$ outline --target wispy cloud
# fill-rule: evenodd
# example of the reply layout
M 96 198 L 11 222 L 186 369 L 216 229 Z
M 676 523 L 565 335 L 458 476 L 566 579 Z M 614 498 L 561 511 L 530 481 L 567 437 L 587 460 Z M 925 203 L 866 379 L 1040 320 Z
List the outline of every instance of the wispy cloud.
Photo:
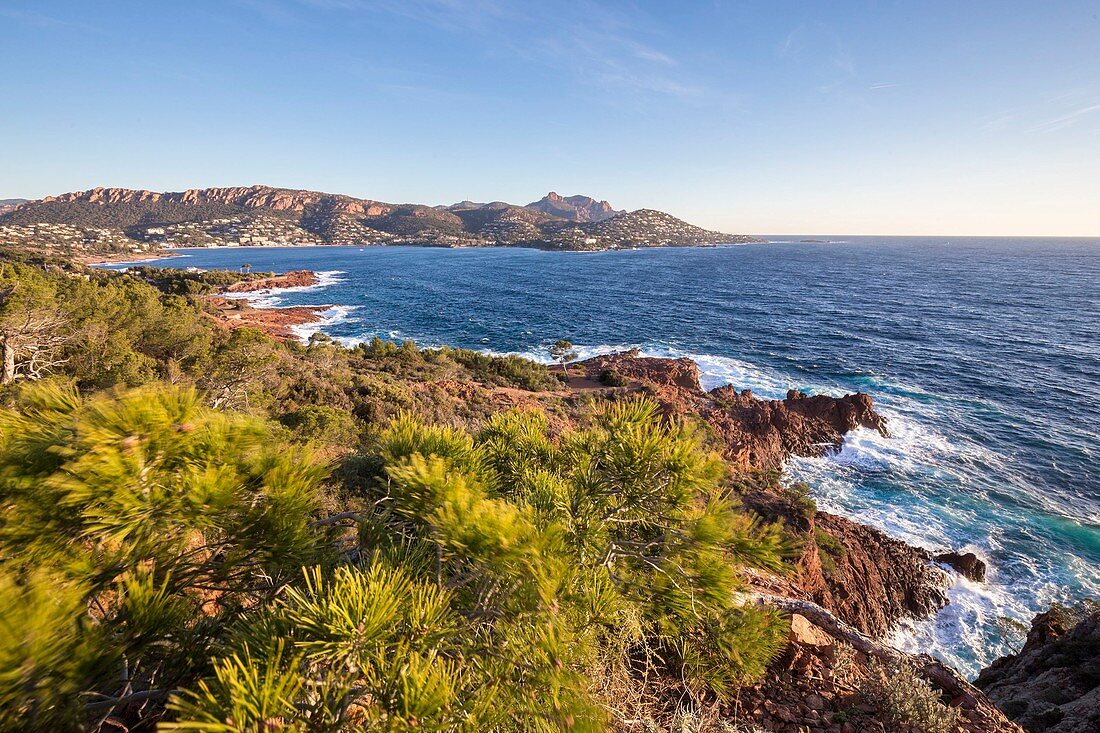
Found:
M 1097 103 L 1082 107 L 1065 114 L 1046 120 L 1031 128 L 1028 132 L 1045 133 L 1049 133 L 1070 127 L 1076 124 L 1086 117 L 1100 111 L 1100 103 Z
M 814 88 L 820 93 L 830 93 L 843 87 L 845 83 L 857 76 L 857 66 L 855 60 L 843 38 L 829 25 L 819 22 L 801 23 L 791 30 L 776 47 L 775 53 L 780 58 L 811 67 L 818 82 Z
M 992 115 L 981 124 L 980 129 L 985 132 L 1011 131 L 1041 135 L 1054 133 L 1074 127 L 1091 119 L 1100 119 L 1100 102 L 1094 93 L 1090 94 L 1085 89 L 1078 89 L 1063 92 L 1011 108 Z
M 777 55 L 781 57 L 802 59 L 812 63 L 819 63 L 823 59 L 827 60 L 829 65 L 850 74 L 855 73 L 855 62 L 846 44 L 838 33 L 826 24 L 814 22 L 815 23 L 802 23 L 790 31 L 779 44 L 776 50 Z
M 893 88 L 900 86 L 900 84 L 891 82 L 872 83 L 869 88 L 875 90 Z
M 680 69 L 680 59 L 646 39 L 660 36 L 659 27 L 647 26 L 645 15 L 639 11 L 624 13 L 601 4 L 583 0 L 564 13 L 560 7 L 512 0 L 294 0 L 300 8 L 333 11 L 382 13 L 455 34 L 476 35 L 483 43 L 487 53 L 502 54 L 555 71 L 569 73 L 579 82 L 611 90 L 615 89 L 688 99 L 705 97 L 706 89 Z

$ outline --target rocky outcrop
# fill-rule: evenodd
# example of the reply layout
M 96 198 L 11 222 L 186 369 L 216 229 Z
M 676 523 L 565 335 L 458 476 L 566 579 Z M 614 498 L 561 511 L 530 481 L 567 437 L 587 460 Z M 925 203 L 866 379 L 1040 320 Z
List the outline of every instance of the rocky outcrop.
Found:
M 793 389 L 788 391 L 783 404 L 786 408 L 805 417 L 825 421 L 839 436 L 861 427 L 867 427 L 875 430 L 884 436 L 888 437 L 885 420 L 874 411 L 871 397 L 863 393 L 851 394 L 839 399 L 823 395 L 811 396 Z
M 578 365 L 588 379 L 606 383 L 609 379 L 643 388 L 655 397 L 668 414 L 701 416 L 709 423 L 723 443 L 727 458 L 745 469 L 778 469 L 791 456 L 817 456 L 840 448 L 845 433 L 861 426 L 885 433 L 885 420 L 875 412 L 869 395 L 857 393 L 838 398 L 822 395 L 812 397 L 792 390 L 785 400 L 761 400 L 747 390 L 740 391 L 733 385 L 720 387 L 708 393 L 700 387 L 698 366 L 691 360 L 641 357 L 636 349 L 586 360 Z
M 936 555 L 933 559 L 937 562 L 948 565 L 964 577 L 974 582 L 984 582 L 986 578 L 986 564 L 972 552 L 959 553 L 952 551 Z
M 1019 653 L 998 659 L 980 673 L 975 682 L 1007 715 L 1031 733 L 1094 733 L 1100 730 L 1100 607 L 1094 605 L 1073 610 L 1058 606 L 1035 617 L 1025 643 Z
M 271 277 L 244 280 L 234 283 L 227 288 L 226 292 L 233 293 L 239 293 L 254 292 L 293 287 L 304 287 L 317 285 L 319 280 L 314 272 L 307 270 L 293 271 Z
M 248 328 L 261 331 L 280 341 L 296 341 L 301 338 L 296 328 L 321 321 L 323 312 L 330 306 L 299 306 L 280 308 L 252 308 L 243 300 L 229 300 L 215 295 L 206 299 L 209 306 L 207 313 L 215 319 L 221 327 L 231 330 Z
M 758 683 L 738 689 L 736 709 L 737 718 L 777 733 L 922 733 L 921 728 L 910 722 L 900 722 L 878 706 L 873 696 L 868 694 L 871 680 L 877 673 L 871 659 L 889 668 L 903 659 L 943 695 L 941 702 L 956 710 L 955 731 L 961 733 L 1023 733 L 1020 727 L 1008 720 L 982 693 L 937 660 L 925 656 L 909 657 L 864 637 L 808 604 L 774 599 L 789 608 L 791 625 L 787 647 Z
M 41 202 L 72 203 L 84 203 L 100 205 L 151 204 L 219 204 L 246 209 L 264 209 L 272 211 L 302 212 L 319 205 L 324 205 L 336 213 L 369 216 L 381 215 L 388 212 L 389 206 L 375 201 L 312 191 L 284 189 L 261 185 L 244 187 L 229 187 L 198 189 L 167 193 L 119 188 L 100 188 L 45 197 Z
M 599 201 L 587 196 L 579 195 L 563 197 L 555 192 L 550 192 L 540 200 L 528 204 L 526 208 L 536 210 L 575 222 L 599 222 L 624 212 L 614 210 L 607 200 Z
M 829 513 L 817 512 L 814 518 L 816 561 L 804 556 L 799 565 L 799 581 L 815 601 L 864 633 L 881 638 L 902 618 L 927 618 L 948 604 L 945 591 L 949 584 L 948 575 L 932 564 L 930 553 L 890 537 L 878 530 Z M 819 547 L 822 533 L 840 545 L 840 550 Z
M 777 469 L 790 455 L 812 457 L 838 450 L 842 446 L 844 434 L 861 426 L 885 433 L 885 421 L 874 411 L 871 397 L 858 393 L 836 398 L 824 395 L 810 396 L 791 390 L 785 400 L 760 400 L 747 390 L 739 391 L 734 386 L 724 386 L 711 392 L 710 397 L 717 403 L 709 418 L 730 447 L 731 457 L 743 465 Z
M 24 203 L 28 201 L 27 199 L 13 198 L 8 199 L 0 199 L 0 215 L 14 210 Z

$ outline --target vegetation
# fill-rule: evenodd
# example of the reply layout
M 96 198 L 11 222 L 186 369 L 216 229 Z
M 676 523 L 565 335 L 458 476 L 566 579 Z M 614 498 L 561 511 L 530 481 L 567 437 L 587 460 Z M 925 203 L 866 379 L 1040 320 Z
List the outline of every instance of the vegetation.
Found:
M 563 372 L 567 373 L 567 363 L 576 359 L 577 355 L 573 345 L 570 341 L 561 338 L 549 347 L 549 354 L 562 366 Z
M 807 520 L 813 517 L 817 510 L 817 504 L 810 495 L 810 488 L 806 483 L 796 482 L 783 487 L 783 494 L 788 510 L 792 516 L 801 517 Z
M 732 604 L 740 565 L 779 568 L 783 547 L 776 527 L 762 526 L 721 497 L 722 465 L 684 427 L 660 424 L 650 403 L 625 401 L 607 408 L 594 428 L 552 439 L 541 413 L 500 413 L 474 435 L 400 416 L 363 449 L 374 467 L 349 484 L 351 508 L 322 519 L 325 467 L 260 420 L 205 407 L 195 390 L 158 386 L 82 398 L 75 390 L 48 383 L 20 390 L 15 408 L 0 415 L 0 608 L 5 609 L 0 700 L 5 730 L 102 726 L 108 717 L 140 726 L 166 715 L 173 730 L 262 731 L 274 720 L 287 730 L 598 730 L 604 720 L 590 673 L 604 665 L 625 665 L 644 648 L 695 695 L 726 695 L 733 684 L 758 676 L 786 638 L 776 613 Z
M 304 566 L 322 559 L 321 536 L 309 526 L 324 469 L 300 451 L 278 443 L 262 422 L 202 407 L 195 391 L 160 387 L 83 399 L 72 389 L 48 384 L 21 390 L 16 409 L 0 414 L 0 608 L 6 608 L 0 654 L 5 672 L 0 681 L 0 724 L 6 731 L 96 727 L 99 716 L 133 694 L 146 707 L 207 669 L 209 656 L 225 629 L 270 599 Z
M 782 572 L 795 543 L 788 528 L 761 523 L 730 498 L 776 482 L 778 476 L 742 472 L 730 477 L 705 428 L 666 420 L 648 401 L 570 396 L 560 375 L 523 358 L 376 340 L 349 349 L 320 336 L 305 344 L 277 342 L 259 331 L 220 325 L 203 294 L 253 274 L 167 272 L 152 267 L 105 273 L 30 255 L 0 263 L 0 341 L 13 364 L 0 390 L 0 724 L 3 730 L 340 731 L 518 731 L 603 730 L 638 710 L 667 724 L 677 709 L 683 729 L 721 729 L 721 705 L 759 675 L 786 641 L 787 627 L 776 611 L 737 603 L 747 567 Z M 814 507 L 798 485 L 783 498 L 805 513 Z
M 163 292 L 174 295 L 204 295 L 223 291 L 230 286 L 238 282 L 272 277 L 275 273 L 251 273 L 251 265 L 242 265 L 240 271 L 216 270 L 191 271 L 179 269 L 148 266 L 135 266 L 127 268 L 129 273 L 149 283 Z
M 420 349 L 410 342 L 401 346 L 380 340 L 351 351 L 322 338 L 307 345 L 277 343 L 263 334 L 245 329 L 230 332 L 216 323 L 205 300 L 194 295 L 226 279 L 252 277 L 236 273 L 183 273 L 140 267 L 125 273 L 67 268 L 54 262 L 0 262 L 0 350 L 7 351 L 11 384 L 57 374 L 69 380 L 82 392 L 161 381 L 198 388 L 211 406 L 241 410 L 292 425 L 304 408 L 326 407 L 344 412 L 357 434 L 405 409 L 453 424 L 473 425 L 489 416 L 491 406 L 443 392 L 439 384 L 476 382 L 491 386 L 540 390 L 560 388 L 560 381 L 543 366 L 517 357 L 497 357 L 459 349 Z M 314 436 L 346 450 L 348 430 Z
M 819 528 L 815 528 L 814 533 L 815 543 L 820 551 L 819 556 L 823 572 L 827 575 L 832 575 L 836 569 L 836 560 L 846 556 L 847 551 L 843 544 L 830 534 Z
M 899 725 L 911 725 L 926 733 L 950 733 L 954 731 L 959 711 L 944 704 L 940 693 L 910 665 L 886 665 L 872 658 L 863 696 L 892 722 Z
M 227 217 L 248 212 L 241 207 L 212 201 L 183 203 L 162 198 L 157 201 L 132 201 L 120 204 L 108 205 L 83 201 L 37 201 L 25 210 L 16 210 L 4 216 L 3 222 L 14 224 L 49 222 L 80 226 L 125 229 L 135 226 L 151 226 L 190 221 L 208 220 Z M 278 216 L 281 212 L 269 209 L 266 214 Z
M 610 368 L 602 370 L 598 377 L 599 382 L 604 385 L 610 387 L 621 387 L 627 385 L 627 379 L 617 371 Z

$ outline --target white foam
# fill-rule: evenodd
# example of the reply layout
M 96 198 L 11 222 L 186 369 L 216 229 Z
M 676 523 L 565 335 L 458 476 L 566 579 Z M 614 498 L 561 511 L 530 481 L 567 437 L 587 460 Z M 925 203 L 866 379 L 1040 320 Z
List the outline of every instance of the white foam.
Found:
M 584 360 L 603 355 L 635 349 L 644 357 L 667 358 L 688 358 L 694 360 L 700 370 L 700 385 L 708 391 L 718 387 L 731 384 L 741 389 L 749 389 L 759 396 L 769 399 L 782 399 L 788 390 L 795 384 L 789 376 L 776 371 L 762 369 L 739 359 L 691 352 L 672 346 L 645 344 L 600 344 L 596 345 L 575 345 L 574 350 L 577 354 L 577 360 Z M 516 355 L 544 364 L 556 363 L 549 353 L 547 343 L 545 347 L 517 352 L 485 352 L 499 355 Z
M 228 299 L 242 299 L 259 308 L 272 308 L 281 307 L 285 295 L 296 294 L 320 290 L 344 281 L 340 276 L 346 274 L 343 270 L 332 270 L 315 272 L 318 282 L 311 285 L 284 287 L 237 293 L 227 293 L 223 296 Z
M 291 331 L 302 343 L 308 343 L 311 336 L 317 333 L 324 333 L 326 328 L 351 320 L 351 314 L 360 306 L 331 306 L 320 312 L 320 320 L 291 327 Z

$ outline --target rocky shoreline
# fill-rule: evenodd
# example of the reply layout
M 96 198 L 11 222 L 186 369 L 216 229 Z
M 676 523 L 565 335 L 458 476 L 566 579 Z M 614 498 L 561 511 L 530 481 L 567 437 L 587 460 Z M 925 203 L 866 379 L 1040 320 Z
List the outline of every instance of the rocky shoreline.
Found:
M 780 521 L 806 539 L 787 574 L 752 574 L 749 591 L 759 597 L 777 598 L 817 615 L 816 622 L 801 613 L 791 613 L 790 645 L 759 684 L 740 690 L 738 707 L 769 730 L 796 733 L 855 733 L 859 731 L 911 731 L 912 727 L 888 727 L 861 701 L 860 690 L 875 663 L 876 650 L 893 659 L 907 659 L 928 674 L 958 714 L 956 732 L 1019 733 L 1023 730 L 1001 713 L 985 694 L 945 665 L 923 655 L 909 658 L 881 641 L 904 618 L 928 618 L 946 605 L 951 571 L 979 581 L 986 570 L 978 558 L 949 551 L 938 555 L 899 541 L 874 528 L 816 509 L 812 502 L 774 480 L 747 481 L 736 490 L 741 503 L 767 521 Z M 699 367 L 691 359 L 646 358 L 635 350 L 591 358 L 568 366 L 564 376 L 564 389 L 553 393 L 497 388 L 480 395 L 455 394 L 455 400 L 482 399 L 498 408 L 548 405 L 550 400 L 579 400 L 590 394 L 612 398 L 643 393 L 656 401 L 667 418 L 705 423 L 715 446 L 742 477 L 776 475 L 791 456 L 816 456 L 840 449 L 846 433 L 862 428 L 888 435 L 889 425 L 875 410 L 871 396 L 859 393 L 836 397 L 789 392 L 784 400 L 766 400 L 731 385 L 707 391 L 701 387 Z M 227 328 L 255 327 L 281 340 L 298 340 L 295 328 L 320 321 L 327 306 L 259 308 L 236 296 L 319 284 L 313 272 L 301 271 L 236 283 L 221 294 L 207 297 L 220 323 Z
M 1074 608 L 1056 606 L 1034 618 L 1023 648 L 1017 653 L 998 659 L 980 673 L 974 684 L 985 692 L 1008 715 L 1031 733 L 1091 733 L 1100 730 L 1100 604 L 1092 600 Z
M 933 555 L 852 520 L 817 510 L 805 497 L 795 496 L 776 482 L 761 481 L 740 490 L 740 502 L 768 521 L 782 521 L 807 539 L 789 574 L 781 575 L 754 574 L 750 590 L 761 598 L 779 599 L 814 615 L 826 628 L 798 613 L 793 613 L 789 647 L 761 682 L 740 692 L 738 705 L 767 730 L 795 733 L 854 733 L 858 731 L 910 731 L 906 726 L 886 727 L 861 700 L 860 691 L 875 661 L 851 641 L 865 639 L 863 647 L 895 660 L 904 656 L 881 641 L 901 618 L 926 618 L 946 605 L 950 577 Z M 569 366 L 571 387 L 592 390 L 610 384 L 618 392 L 642 392 L 655 399 L 669 418 L 704 420 L 724 456 L 748 475 L 778 471 L 791 456 L 815 456 L 839 449 L 846 433 L 861 427 L 888 434 L 887 422 L 875 411 L 871 396 L 859 393 L 836 398 L 823 395 L 810 396 L 791 390 L 784 400 L 765 400 L 729 385 L 706 392 L 699 383 L 699 367 L 690 359 L 645 358 L 635 350 L 597 357 Z M 1005 717 L 984 694 L 943 664 L 923 655 L 910 660 L 934 678 L 933 684 L 944 692 L 958 715 L 955 731 L 1018 733 L 1021 729 Z
M 330 309 L 331 305 L 276 307 L 255 307 L 247 297 L 226 297 L 247 294 L 255 296 L 286 288 L 307 287 L 318 285 L 321 281 L 313 271 L 301 270 L 268 277 L 240 281 L 231 285 L 219 294 L 208 296 L 204 299 L 210 307 L 210 313 L 221 326 L 229 329 L 250 328 L 259 330 L 280 341 L 296 341 L 302 338 L 297 328 L 322 321 L 324 312 Z

